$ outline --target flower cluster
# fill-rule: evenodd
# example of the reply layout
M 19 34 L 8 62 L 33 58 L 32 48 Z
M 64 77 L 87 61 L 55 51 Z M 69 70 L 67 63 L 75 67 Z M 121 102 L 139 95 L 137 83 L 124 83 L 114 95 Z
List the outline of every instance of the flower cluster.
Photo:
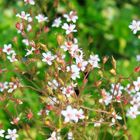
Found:
M 33 121 L 46 126 L 49 131 L 49 136 L 47 136 L 47 140 L 56 140 L 65 139 L 66 135 L 68 140 L 74 140 L 74 138 L 80 139 L 78 134 L 82 129 L 83 135 L 88 134 L 88 127 L 97 127 L 104 126 L 110 129 L 116 127 L 116 131 L 123 130 L 126 132 L 126 116 L 135 119 L 140 113 L 140 78 L 139 76 L 135 82 L 129 78 L 124 77 L 117 72 L 116 60 L 112 57 L 111 70 L 107 71 L 105 69 L 106 62 L 110 59 L 107 57 L 100 58 L 98 54 L 91 53 L 87 55 L 84 52 L 79 46 L 77 35 L 78 30 L 77 25 L 78 17 L 76 11 L 71 11 L 67 14 L 62 12 L 52 21 L 46 13 L 40 13 L 32 12 L 28 12 L 23 11 L 15 16 L 21 18 L 16 24 L 16 28 L 22 39 L 23 52 L 14 52 L 14 43 L 6 45 L 6 43 L 2 49 L 2 53 L 7 55 L 7 59 L 11 62 L 19 62 L 13 64 L 13 75 L 10 82 L 4 78 L 4 82 L 0 82 L 0 92 L 5 93 L 0 95 L 0 99 L 3 103 L 7 102 L 3 109 L 9 112 L 8 108 L 10 105 L 14 108 L 14 112 L 9 113 L 12 119 L 9 125 L 16 126 L 20 125 L 19 130 L 22 125 L 30 139 L 35 139 L 29 132 L 30 128 L 34 125 Z M 140 21 L 132 21 L 132 23 L 129 27 L 135 35 L 140 29 Z M 4 138 L 15 140 L 18 136 L 16 133 L 16 129 L 12 130 L 8 129 L 8 133 Z M 38 114 L 33 108 L 29 107 L 32 100 L 33 100 L 33 106 L 36 101 L 38 104 Z M 36 5 L 34 0 L 24 0 L 25 6 L 28 5 Z M 49 42 L 48 36 L 55 36 L 56 42 L 55 46 L 52 45 L 52 41 Z M 36 131 L 41 130 L 45 132 L 39 134 L 45 134 L 47 130 L 41 129 L 45 126 L 42 126 Z M 0 136 L 4 137 L 5 130 L 0 130 Z M 3 76 L 12 70 L 7 70 L 0 73 L 4 73 Z M 32 98 L 32 93 L 36 93 L 36 96 Z M 24 105 L 20 108 L 19 104 L 23 104 Z M 14 102 L 15 104 L 10 104 L 10 101 Z M 137 61 L 139 61 L 139 56 L 137 56 Z M 22 119 L 27 121 L 22 123 Z M 22 101 L 19 98 L 21 95 Z M 46 139 L 46 134 L 43 138 Z M 1 58 L 5 61 L 4 57 Z

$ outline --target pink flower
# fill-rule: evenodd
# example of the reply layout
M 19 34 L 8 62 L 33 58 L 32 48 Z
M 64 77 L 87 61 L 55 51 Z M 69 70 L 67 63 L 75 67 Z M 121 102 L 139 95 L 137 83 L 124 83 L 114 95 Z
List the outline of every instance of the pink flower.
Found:
M 8 44 L 5 44 L 3 49 L 3 53 L 4 52 L 8 55 L 15 53 L 16 52 L 12 49 L 12 45 L 10 44 L 6 45 Z
M 33 0 L 24 0 L 24 2 L 28 4 L 35 5 L 35 1 Z
M 40 23 L 46 21 L 48 21 L 48 17 L 46 17 L 42 14 L 39 14 L 39 15 L 35 17 L 38 21 Z
M 88 63 L 88 62 L 83 60 L 81 57 L 77 57 L 76 60 L 77 67 L 82 71 L 84 71 Z
M 25 11 L 22 11 L 20 15 L 19 12 L 16 16 L 22 19 L 27 20 L 28 20 L 29 17 L 30 19 L 30 14 L 27 13 L 26 15 Z
M 77 122 L 78 122 L 79 119 L 84 119 L 85 118 L 84 113 L 82 109 L 78 110 L 76 110 L 75 116 L 76 116 L 74 121 Z
M 74 91 L 75 93 L 74 88 L 72 85 L 70 85 L 66 87 L 62 87 L 61 89 L 63 94 L 67 96 L 68 97 L 70 97 L 72 93 L 73 95 Z
M 140 115 L 140 112 L 136 106 L 132 106 L 131 108 L 130 106 L 130 110 L 129 108 L 126 115 L 131 118 L 134 119 L 138 116 L 136 115 Z
M 15 54 L 10 55 L 12 56 L 7 56 L 7 58 L 11 63 L 14 62 L 18 61 Z
M 91 64 L 93 68 L 99 68 L 99 64 L 98 63 L 100 60 L 98 55 L 90 55 L 89 63 Z
M 59 27 L 60 26 L 62 22 L 60 17 L 58 18 L 56 18 L 53 23 L 52 26 L 53 27 Z
M 140 89 L 140 77 L 138 77 L 136 82 L 135 80 L 133 83 L 136 91 L 139 91 Z
M 48 65 L 52 65 L 52 61 L 57 57 L 55 55 L 54 57 L 50 51 L 49 51 L 45 53 L 42 53 L 43 57 L 42 61 L 47 63 Z
M 77 32 L 77 30 L 75 30 L 76 25 L 75 24 L 71 24 L 69 25 L 66 23 L 64 23 L 62 27 L 62 29 L 66 30 L 66 34 L 69 34 L 73 32 Z
M 75 117 L 76 110 L 75 109 L 71 109 L 73 108 L 69 105 L 70 106 L 67 106 L 66 110 L 62 110 L 61 113 L 65 118 L 64 122 L 65 120 L 65 122 L 69 122 L 76 119 L 76 115 Z
M 64 14 L 65 19 L 66 17 L 67 22 L 70 22 L 71 21 L 75 23 L 77 21 L 78 17 L 76 14 L 76 12 L 72 11 L 68 14 Z
M 78 65 L 73 65 L 69 67 L 68 65 L 67 69 L 68 73 L 70 70 L 71 74 L 71 78 L 74 80 L 76 80 L 76 78 L 80 78 L 80 74 L 79 69 L 77 66 Z

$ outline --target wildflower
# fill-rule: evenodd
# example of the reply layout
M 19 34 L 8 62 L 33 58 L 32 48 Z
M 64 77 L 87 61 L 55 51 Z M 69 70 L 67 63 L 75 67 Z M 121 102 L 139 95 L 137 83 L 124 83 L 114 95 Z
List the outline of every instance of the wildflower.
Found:
M 32 27 L 29 23 L 27 26 L 27 30 L 28 32 L 32 30 Z
M 85 118 L 84 113 L 82 109 L 78 110 L 76 110 L 75 116 L 76 116 L 74 120 L 76 123 L 77 123 L 79 119 L 84 119 Z
M 52 26 L 53 27 L 59 27 L 60 26 L 62 22 L 60 17 L 58 18 L 56 18 L 53 23 Z
M 0 83 L 0 92 L 2 92 L 6 89 L 8 89 L 8 82 L 3 82 L 5 83 Z
M 9 88 L 7 92 L 10 93 L 11 93 L 17 88 L 17 84 L 13 82 L 9 82 L 8 88 L 9 86 Z
M 140 89 L 140 77 L 138 77 L 136 82 L 135 80 L 133 83 L 136 91 L 139 91 Z
M 23 39 L 22 42 L 27 46 L 31 45 L 30 44 L 29 40 L 27 39 Z
M 116 83 L 118 84 L 111 84 L 111 91 L 114 95 L 121 94 L 123 89 L 124 89 L 123 86 L 122 87 L 120 83 Z
M 35 1 L 33 0 L 24 0 L 24 2 L 28 4 L 35 5 Z
M 62 29 L 66 30 L 66 34 L 69 34 L 73 32 L 77 32 L 77 30 L 75 30 L 76 25 L 75 24 L 71 24 L 69 25 L 66 23 L 64 23 L 62 27 Z
M 15 129 L 12 130 L 8 129 L 8 136 L 7 134 L 5 138 L 8 139 L 12 140 L 16 140 L 17 136 L 18 138 L 17 130 Z
M 70 22 L 71 21 L 75 23 L 77 21 L 78 17 L 76 14 L 76 12 L 72 11 L 68 14 L 64 14 L 65 19 L 66 17 L 67 22 Z
M 76 60 L 77 67 L 82 71 L 84 71 L 88 63 L 88 62 L 83 60 L 81 57 L 77 57 Z
M 77 40 L 78 39 L 74 39 L 74 43 L 71 41 L 67 41 L 63 44 L 65 45 L 59 46 L 65 51 L 67 51 L 67 49 L 70 53 L 73 49 L 74 50 L 78 49 Z
M 77 66 L 78 65 L 72 65 L 70 68 L 68 65 L 67 69 L 68 73 L 70 70 L 71 74 L 71 78 L 74 80 L 76 80 L 76 78 L 80 78 L 80 74 L 79 69 Z
M 26 15 L 25 11 L 22 11 L 20 15 L 19 12 L 16 16 L 22 19 L 27 20 L 28 20 L 28 19 L 30 16 L 31 15 L 27 13 Z
M 59 85 L 57 81 L 54 79 L 53 78 L 52 82 L 48 82 L 48 84 L 52 89 L 56 90 L 57 89 Z
M 88 62 L 90 63 L 93 68 L 99 68 L 99 64 L 98 63 L 100 60 L 98 55 L 90 55 L 90 58 Z
M 5 130 L 1 129 L 0 130 L 0 137 L 4 137 L 4 134 Z
M 46 21 L 48 21 L 48 17 L 46 17 L 42 14 L 38 14 L 36 17 L 36 19 L 37 19 L 39 23 Z
M 140 21 L 133 20 L 131 24 L 130 23 L 129 27 L 133 32 L 133 34 L 136 34 L 139 30 L 140 32 Z
M 75 113 L 76 115 L 76 110 L 75 109 L 71 109 L 73 108 L 69 105 L 70 106 L 67 106 L 66 110 L 62 110 L 61 113 L 65 118 L 64 122 L 65 120 L 65 122 L 69 122 L 76 119 Z
M 15 53 L 16 52 L 12 49 L 12 45 L 10 44 L 5 44 L 3 49 L 3 53 L 4 52 L 8 55 Z
M 32 50 L 26 49 L 27 51 L 25 57 L 31 55 L 35 49 L 33 46 L 31 49 Z
M 112 96 L 103 89 L 101 92 L 102 97 L 103 98 L 98 101 L 101 103 L 105 103 L 105 105 L 107 105 L 111 103 L 112 97 Z
M 73 87 L 74 86 L 70 85 L 66 87 L 62 87 L 61 89 L 63 94 L 67 96 L 68 97 L 70 97 L 72 93 L 73 94 L 75 92 Z
M 12 56 L 7 56 L 7 58 L 11 63 L 14 62 L 18 61 L 15 54 L 10 55 Z
M 137 116 L 138 115 L 140 114 L 140 111 L 137 110 L 139 109 L 135 106 L 133 106 L 129 108 L 126 115 L 127 116 L 133 119 L 135 119 Z
M 55 55 L 54 57 L 50 51 L 49 51 L 45 53 L 42 53 L 43 57 L 42 61 L 47 63 L 48 65 L 52 65 L 52 61 L 57 57 Z

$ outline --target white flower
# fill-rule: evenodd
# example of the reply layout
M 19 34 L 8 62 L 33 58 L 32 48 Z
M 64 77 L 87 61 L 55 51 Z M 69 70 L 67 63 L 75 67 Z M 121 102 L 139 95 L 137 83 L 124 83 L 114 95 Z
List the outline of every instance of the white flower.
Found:
M 99 103 L 105 103 L 105 105 L 106 105 L 110 104 L 112 100 L 112 96 L 103 89 L 101 95 L 102 93 L 102 99 L 99 99 Z
M 88 62 L 83 60 L 81 57 L 77 57 L 76 60 L 77 67 L 82 71 L 84 71 L 88 63 Z
M 72 11 L 68 14 L 70 15 L 66 14 L 64 14 L 65 19 L 66 17 L 67 22 L 70 22 L 71 21 L 75 23 L 77 21 L 78 17 L 76 14 L 76 12 Z
M 59 85 L 57 81 L 54 79 L 53 78 L 52 82 L 48 82 L 48 84 L 52 89 L 56 90 L 57 89 Z
M 17 90 L 17 84 L 16 84 L 13 82 L 9 82 L 8 88 L 9 86 L 9 88 L 7 92 L 10 93 L 14 91 L 16 88 Z
M 12 56 L 7 56 L 7 59 L 12 63 L 18 61 L 15 54 L 10 55 Z
M 0 92 L 2 92 L 6 89 L 8 89 L 8 82 L 3 82 L 5 83 L 0 83 Z
M 121 94 L 123 89 L 124 89 L 123 86 L 122 87 L 120 83 L 116 83 L 118 84 L 111 84 L 111 90 L 112 94 L 117 95 L 117 94 Z
M 75 24 L 71 24 L 69 25 L 66 23 L 64 23 L 62 27 L 62 29 L 66 30 L 66 34 L 69 34 L 73 32 L 77 32 L 77 30 L 75 30 L 76 25 Z
M 52 65 L 52 61 L 57 57 L 55 55 L 54 57 L 50 51 L 49 51 L 45 53 L 42 53 L 43 57 L 42 61 L 47 63 L 48 65 Z
M 16 140 L 17 136 L 18 138 L 17 130 L 15 129 L 12 130 L 8 129 L 8 136 L 7 134 L 5 138 L 8 139 L 12 140 Z
M 26 49 L 27 51 L 25 57 L 31 55 L 35 49 L 33 46 L 31 49 L 32 50 Z
M 66 87 L 62 87 L 61 89 L 63 94 L 67 96 L 68 97 L 70 97 L 72 93 L 73 94 L 75 92 L 73 87 L 74 86 L 70 85 Z
M 39 14 L 39 15 L 35 17 L 38 21 L 40 23 L 46 21 L 48 21 L 48 17 L 46 17 L 42 14 Z
M 55 130 L 51 135 L 51 137 L 46 140 L 57 140 L 57 136 Z
M 32 27 L 29 23 L 27 26 L 27 30 L 28 32 L 32 30 Z
M 59 46 L 65 51 L 67 51 L 67 49 L 70 53 L 76 51 L 74 50 L 78 49 L 77 39 L 75 37 L 74 42 L 70 41 L 67 41 L 63 44 L 65 45 Z
M 138 33 L 136 32 L 140 30 L 140 21 L 133 20 L 131 24 L 130 26 L 129 24 L 129 28 L 133 31 L 133 35 L 134 34 Z
M 135 80 L 133 83 L 136 91 L 139 91 L 140 89 L 140 77 L 138 77 L 136 82 Z
M 76 122 L 78 122 L 79 119 L 84 119 L 85 118 L 84 113 L 82 109 L 78 110 L 76 110 L 75 116 L 76 116 L 74 120 Z
M 76 78 L 80 78 L 80 74 L 79 69 L 77 66 L 78 65 L 72 65 L 70 68 L 68 65 L 67 69 L 68 73 L 70 70 L 71 74 L 71 78 L 74 80 L 76 80 Z
M 30 19 L 30 14 L 27 13 L 26 15 L 25 11 L 22 11 L 21 14 L 17 14 L 16 16 L 22 19 L 27 20 L 28 20 L 29 17 Z
M 29 40 L 27 39 L 23 39 L 22 42 L 23 43 L 27 46 L 31 45 L 30 44 Z
M 76 110 L 75 109 L 71 109 L 73 108 L 69 105 L 70 106 L 67 106 L 66 110 L 62 110 L 61 113 L 65 118 L 64 122 L 65 120 L 65 122 L 69 122 L 76 119 L 75 113 L 76 115 Z
M 28 4 L 35 5 L 35 1 L 33 0 L 24 0 L 24 2 Z
M 1 129 L 0 130 L 0 137 L 4 137 L 4 134 L 5 130 Z
M 129 108 L 126 115 L 131 118 L 134 119 L 137 117 L 138 114 L 139 116 L 140 112 L 139 110 L 138 112 L 138 108 L 136 106 L 132 106 L 131 108 L 130 106 L 130 110 Z
M 60 26 L 62 22 L 60 17 L 58 18 L 56 18 L 53 23 L 52 26 L 53 27 L 59 27 Z
M 12 45 L 10 44 L 5 44 L 3 49 L 3 53 L 4 52 L 8 55 L 15 53 L 16 52 L 12 49 Z
M 137 55 L 136 58 L 137 61 L 140 61 L 140 55 Z
M 93 68 L 99 68 L 99 64 L 98 63 L 100 60 L 98 55 L 90 55 L 90 58 L 88 62 L 92 65 Z

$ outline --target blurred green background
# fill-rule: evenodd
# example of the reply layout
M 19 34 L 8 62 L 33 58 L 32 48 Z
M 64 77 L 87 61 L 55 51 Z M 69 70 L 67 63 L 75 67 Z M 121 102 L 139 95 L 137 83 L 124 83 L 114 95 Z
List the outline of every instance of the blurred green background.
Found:
M 45 14 L 49 17 L 50 21 L 54 19 L 54 17 L 61 14 L 61 11 L 68 12 L 71 10 L 76 10 L 79 17 L 77 25 L 78 25 L 78 32 L 77 36 L 79 41 L 79 46 L 85 51 L 87 56 L 90 52 L 98 53 L 101 57 L 107 55 L 111 56 L 113 55 L 116 60 L 117 58 L 118 72 L 128 77 L 132 73 L 134 68 L 137 66 L 136 57 L 137 54 L 140 54 L 140 40 L 137 36 L 133 35 L 128 27 L 133 19 L 140 19 L 140 0 L 60 0 L 57 9 L 53 8 L 53 3 L 54 5 L 55 0 L 36 0 L 37 5 L 33 8 L 38 10 L 35 11 L 39 13 L 41 12 Z M 18 35 L 15 26 L 16 21 L 17 23 L 16 17 L 15 19 L 16 12 L 20 12 L 22 10 L 26 10 L 23 7 L 23 1 L 17 0 L 0 0 L 0 47 L 2 48 L 4 44 L 10 43 L 13 38 Z M 133 140 L 140 140 L 140 133 L 139 135 L 140 127 L 140 116 L 135 120 L 128 120 L 128 128 L 130 128 L 130 133 L 132 134 Z M 36 111 L 39 110 L 39 106 L 34 104 L 33 100 L 38 100 L 33 93 L 31 98 L 27 93 L 25 98 L 28 98 L 30 106 L 34 106 L 34 112 L 38 112 Z M 0 121 L 3 122 L 7 117 L 3 115 L 0 115 Z M 22 42 L 18 47 L 23 48 Z M 3 67 L 3 63 L 0 61 L 0 66 Z M 56 38 L 51 38 L 53 45 L 53 40 Z

